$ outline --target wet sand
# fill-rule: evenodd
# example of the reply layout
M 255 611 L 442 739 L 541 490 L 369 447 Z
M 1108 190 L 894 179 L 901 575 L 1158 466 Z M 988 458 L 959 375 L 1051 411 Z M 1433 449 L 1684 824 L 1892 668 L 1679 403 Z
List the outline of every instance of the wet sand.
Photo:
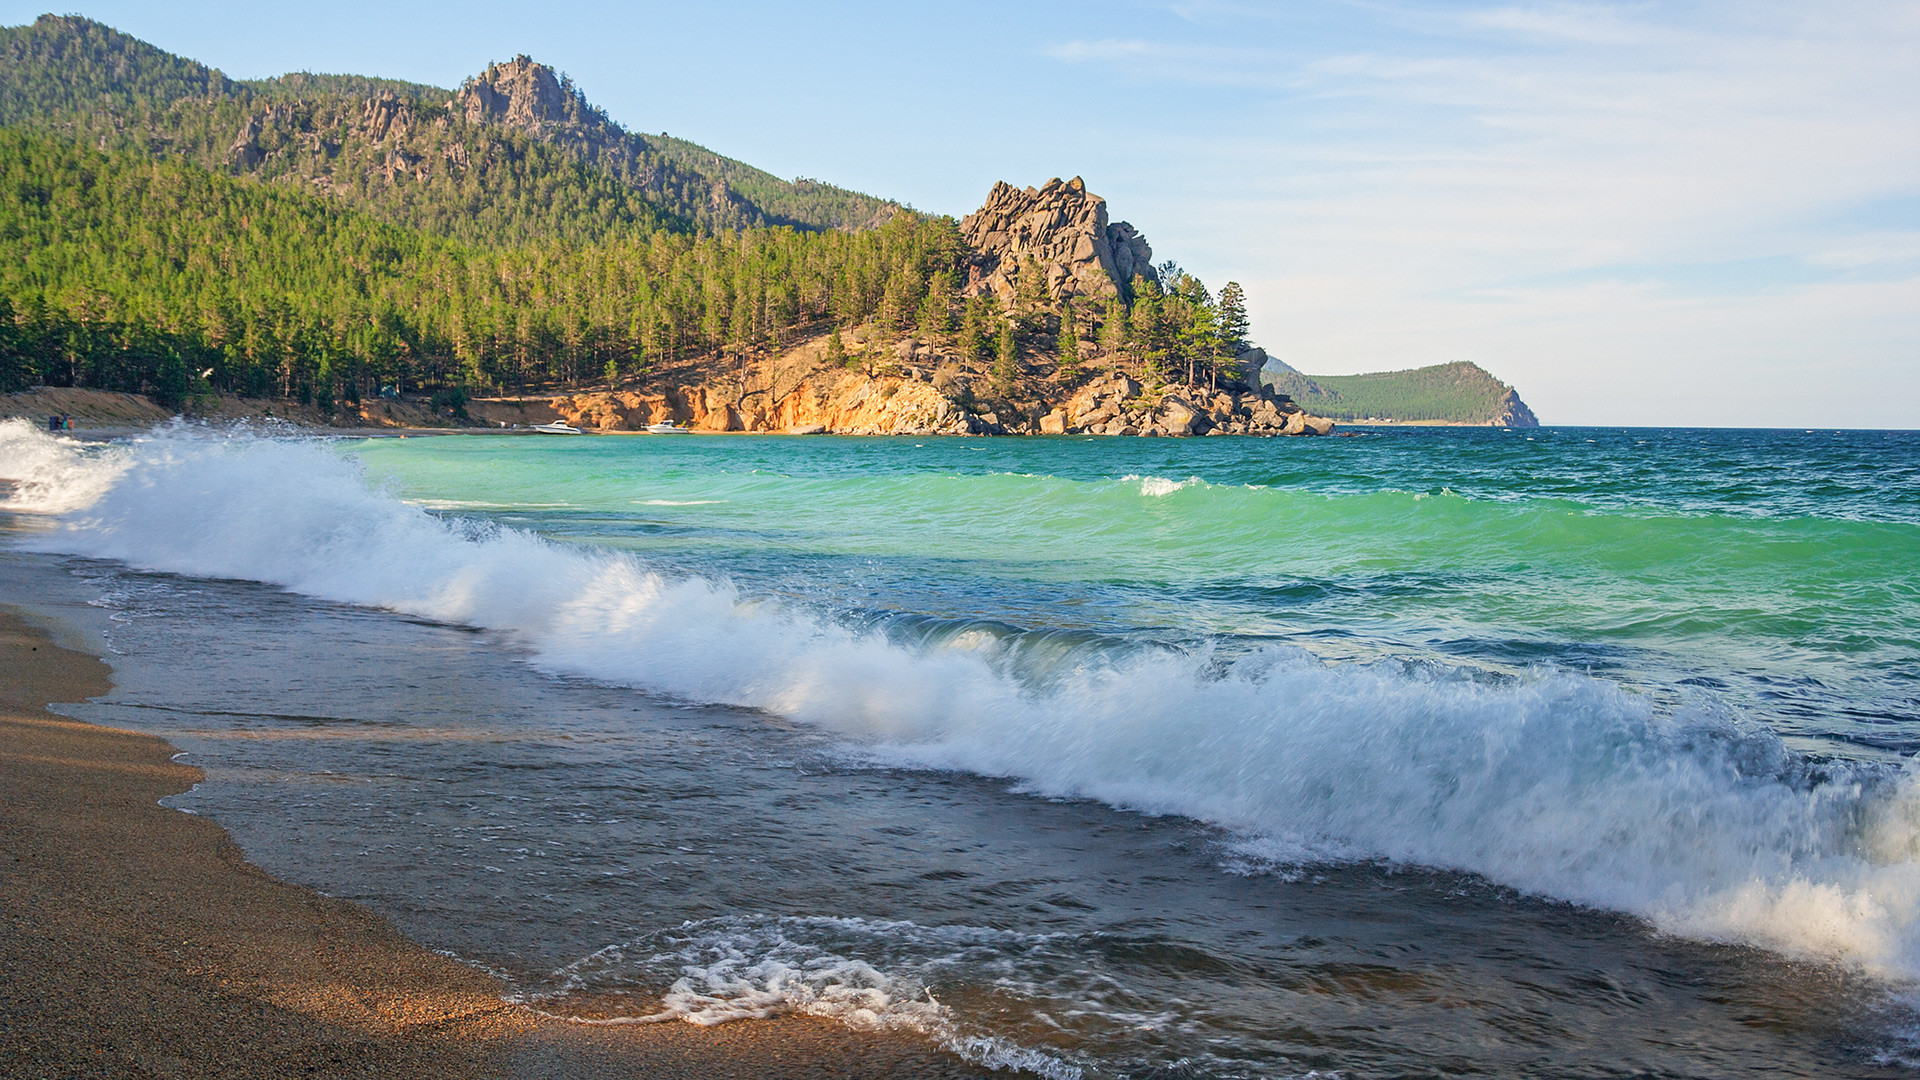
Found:
M 501 1001 L 502 985 L 492 976 L 414 945 L 366 909 L 276 880 L 250 863 L 215 823 L 156 805 L 200 780 L 200 770 L 173 762 L 173 748 L 158 738 L 76 722 L 45 711 L 47 702 L 78 701 L 110 690 L 110 670 L 97 657 L 63 648 L 15 612 L 0 607 L 0 911 L 0 1075 L 26 1077 L 686 1077 L 795 1078 L 989 1075 L 915 1038 L 855 1032 L 828 1021 L 799 1017 L 699 1028 L 683 1023 L 594 1028 L 549 1020 Z

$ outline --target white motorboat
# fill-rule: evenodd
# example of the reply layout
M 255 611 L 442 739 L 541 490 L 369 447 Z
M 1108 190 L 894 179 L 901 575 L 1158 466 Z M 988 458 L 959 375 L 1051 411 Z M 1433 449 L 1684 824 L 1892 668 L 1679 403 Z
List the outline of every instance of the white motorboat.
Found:
M 671 422 L 663 422 L 649 425 L 646 429 L 647 432 L 657 434 L 684 434 L 693 433 L 692 428 L 680 427 Z
M 585 433 L 580 429 L 561 422 L 557 421 L 545 424 L 531 425 L 529 430 L 540 433 L 566 435 L 580 435 Z

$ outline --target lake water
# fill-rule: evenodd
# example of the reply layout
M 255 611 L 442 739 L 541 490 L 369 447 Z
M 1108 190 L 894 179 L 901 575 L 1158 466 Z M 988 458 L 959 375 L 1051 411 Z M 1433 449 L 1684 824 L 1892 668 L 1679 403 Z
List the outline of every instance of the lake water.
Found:
M 209 779 L 171 804 L 216 818 L 277 875 L 367 904 L 417 939 L 504 973 L 518 997 L 559 1013 L 708 1022 L 801 1010 L 921 1033 L 974 1061 L 1062 1077 L 1910 1075 L 1920 1056 L 1920 779 L 1907 761 L 1920 747 L 1920 434 L 1791 431 L 1382 429 L 1334 439 L 473 437 L 333 442 L 187 428 L 91 449 L 12 423 L 0 425 L 0 475 L 20 478 L 7 579 L 83 596 L 101 615 L 119 687 L 76 716 L 165 734 Z

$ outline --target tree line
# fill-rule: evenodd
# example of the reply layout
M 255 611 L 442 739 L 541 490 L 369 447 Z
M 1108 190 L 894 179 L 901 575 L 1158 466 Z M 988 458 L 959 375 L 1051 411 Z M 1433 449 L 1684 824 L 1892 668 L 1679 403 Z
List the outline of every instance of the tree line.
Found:
M 801 329 L 827 319 L 849 326 L 875 319 L 911 328 L 930 286 L 951 287 L 963 249 L 952 220 L 908 213 L 870 231 L 811 233 L 783 227 L 695 234 L 663 229 L 584 246 L 542 240 L 503 248 L 469 244 L 383 222 L 297 188 L 236 180 L 180 164 L 94 151 L 60 139 L 0 128 L 0 293 L 10 308 L 0 379 L 159 392 L 170 397 L 202 388 L 316 400 L 353 399 L 380 385 L 525 389 L 634 375 L 662 362 L 785 344 Z
M 1025 365 L 1047 355 L 1067 374 L 1088 363 L 1129 365 L 1151 379 L 1203 381 L 1222 369 L 1246 331 L 1238 285 L 1213 298 L 1198 280 L 1168 264 L 1158 280 L 1136 278 L 1132 297 L 1081 311 L 1050 298 L 1038 266 L 1023 271 L 1013 299 L 961 298 L 968 253 L 951 218 L 908 213 L 865 232 L 807 232 L 781 227 L 693 234 L 662 228 L 587 245 L 538 240 L 505 247 L 473 244 L 385 222 L 298 187 L 241 180 L 130 153 L 103 153 L 46 135 L 0 129 L 0 386 L 71 385 L 150 393 L 171 406 L 212 390 L 329 404 L 378 392 L 460 388 L 465 392 L 518 392 L 632 378 L 680 361 L 737 359 L 839 326 L 916 334 L 991 368 L 996 391 L 1011 394 Z

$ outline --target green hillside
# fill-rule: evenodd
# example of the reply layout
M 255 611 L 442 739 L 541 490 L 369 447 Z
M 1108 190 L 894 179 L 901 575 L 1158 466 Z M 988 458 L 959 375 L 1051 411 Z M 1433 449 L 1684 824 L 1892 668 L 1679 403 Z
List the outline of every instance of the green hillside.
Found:
M 1389 420 L 1403 422 L 1436 422 L 1525 427 L 1538 425 L 1531 412 L 1509 386 L 1471 362 L 1458 362 L 1408 370 L 1343 376 L 1308 376 L 1292 370 L 1267 372 L 1266 381 L 1311 413 L 1342 421 Z
M 152 393 L 169 405 L 215 390 L 328 404 L 390 387 L 457 393 L 553 389 L 658 375 L 719 380 L 804 336 L 868 325 L 878 336 L 915 334 L 1009 402 L 1030 368 L 1038 378 L 1117 366 L 1156 384 L 1174 377 L 1207 381 L 1244 346 L 1244 292 L 1230 282 L 1217 297 L 1191 275 L 1136 279 L 1132 292 L 1075 308 L 1055 298 L 1037 264 L 1021 267 L 1013 296 L 959 295 L 975 259 L 954 222 L 814 180 L 787 181 L 684 140 L 625 132 L 560 75 L 522 55 L 490 66 L 452 91 L 397 80 L 303 73 L 243 82 L 80 17 L 44 16 L 30 26 L 0 29 L 0 391 L 43 383 Z
M 543 240 L 517 245 L 476 245 L 387 221 L 304 186 L 256 183 L 132 151 L 104 153 L 46 134 L 0 128 L 0 391 L 41 383 L 154 393 L 169 404 L 210 389 L 324 402 L 356 399 L 382 385 L 528 388 L 635 375 L 663 363 L 781 345 L 822 321 L 851 326 L 872 319 L 901 329 L 957 307 L 954 285 L 963 251 L 953 221 L 902 212 L 877 230 L 805 232 L 783 227 L 699 236 L 662 229 L 579 245 Z
M 893 202 L 811 181 L 789 182 L 682 140 L 628 133 L 589 102 L 567 79 L 523 57 L 488 69 L 457 90 L 362 76 L 297 74 L 244 82 L 81 17 L 48 15 L 27 26 L 0 29 L 0 124 L 60 134 L 102 149 L 135 152 L 222 172 L 310 188 L 391 222 L 478 244 L 510 244 L 549 238 L 579 243 L 647 235 L 659 227 L 691 231 L 785 225 L 804 230 L 872 227 L 899 209 Z M 536 106 L 530 115 L 509 115 L 530 100 Z M 499 88 L 511 83 L 523 92 L 519 99 Z

